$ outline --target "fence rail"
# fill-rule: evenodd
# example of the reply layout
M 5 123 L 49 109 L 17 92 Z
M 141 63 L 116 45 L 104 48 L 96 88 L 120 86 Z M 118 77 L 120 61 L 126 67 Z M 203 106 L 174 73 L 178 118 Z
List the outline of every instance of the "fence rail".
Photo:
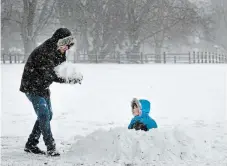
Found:
M 175 63 L 173 64 L 180 63 L 190 64 L 201 63 L 227 63 L 227 54 L 216 53 L 212 52 L 199 52 L 177 53 L 172 53 L 164 52 L 161 54 L 148 53 L 146 54 L 142 53 L 130 54 L 118 54 L 103 56 L 104 55 L 90 54 L 75 54 L 68 57 L 68 61 L 70 61 L 76 63 L 120 63 L 118 64 L 125 63 L 138 63 L 142 64 L 151 63 Z M 23 63 L 24 57 L 23 55 L 7 55 L 3 54 L 2 56 L 1 54 L 1 63 Z
M 103 59 L 101 55 L 91 54 L 90 55 L 84 54 L 76 55 L 69 57 L 69 61 L 76 63 L 143 63 L 141 64 L 148 63 L 185 63 L 189 64 L 198 63 L 227 63 L 227 54 L 216 53 L 206 52 L 197 52 L 177 53 L 171 53 L 163 52 L 162 54 L 158 55 L 159 54 L 150 53 L 146 53 L 146 54 L 142 53 L 132 54 L 129 55 L 125 54 L 120 54 L 114 55 L 112 56 L 108 55 L 104 57 Z

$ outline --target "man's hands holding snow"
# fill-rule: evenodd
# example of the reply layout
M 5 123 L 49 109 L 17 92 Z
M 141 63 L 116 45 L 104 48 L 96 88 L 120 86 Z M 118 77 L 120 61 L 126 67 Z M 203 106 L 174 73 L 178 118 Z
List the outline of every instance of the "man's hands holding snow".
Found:
M 65 62 L 61 64 L 55 68 L 55 73 L 56 71 L 57 76 L 65 80 L 65 83 L 71 84 L 75 84 L 77 83 L 81 84 L 83 79 L 83 75 L 76 69 L 75 64 L 69 63 L 70 62 Z
M 72 84 L 76 84 L 77 83 L 81 84 L 83 79 L 83 75 L 80 73 L 74 73 L 74 77 L 73 75 L 72 79 L 69 79 L 69 83 Z

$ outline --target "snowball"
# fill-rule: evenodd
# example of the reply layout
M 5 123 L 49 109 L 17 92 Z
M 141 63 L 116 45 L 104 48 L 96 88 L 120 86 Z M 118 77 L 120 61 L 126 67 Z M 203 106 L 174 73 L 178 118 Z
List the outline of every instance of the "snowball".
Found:
M 74 79 L 81 80 L 83 79 L 83 74 L 82 76 L 81 72 L 78 71 L 75 64 L 68 62 L 63 62 L 63 63 L 59 65 L 56 68 L 55 66 L 55 71 L 58 77 L 59 77 L 66 80 L 66 82 L 69 82 L 71 80 L 76 80 Z

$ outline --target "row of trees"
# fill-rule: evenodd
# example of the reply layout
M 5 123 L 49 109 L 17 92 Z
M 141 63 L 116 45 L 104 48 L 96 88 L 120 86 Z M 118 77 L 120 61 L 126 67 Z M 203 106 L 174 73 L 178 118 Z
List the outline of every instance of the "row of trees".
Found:
M 104 58 L 108 54 L 114 53 L 117 50 L 124 51 L 132 56 L 134 53 L 138 53 L 142 42 L 148 42 L 153 43 L 156 53 L 159 55 L 164 41 L 169 40 L 183 38 L 192 34 L 196 35 L 196 29 L 203 33 L 203 29 L 207 29 L 208 23 L 205 22 L 209 19 L 204 16 L 200 16 L 197 7 L 188 1 L 182 0 L 175 1 L 173 0 L 102 0 L 73 1 L 75 0 L 64 1 L 58 0 L 58 7 L 59 19 L 63 25 L 66 25 L 72 29 L 74 28 L 74 33 L 77 34 L 78 47 L 78 51 L 88 52 L 92 54 L 97 54 Z
M 77 53 L 82 52 L 89 55 L 98 54 L 101 59 L 108 55 L 115 54 L 116 51 L 123 52 L 131 56 L 138 55 L 142 43 L 148 43 L 154 48 L 157 55 L 161 53 L 164 43 L 169 41 L 174 42 L 181 42 L 188 45 L 188 36 L 199 36 L 199 38 L 212 42 L 223 47 L 227 50 L 227 44 L 226 40 L 227 32 L 227 12 L 223 0 L 213 0 L 211 4 L 204 2 L 201 4 L 192 3 L 188 0 L 69 0 L 65 1 L 59 0 L 1 0 L 2 10 L 2 24 L 1 28 L 2 32 L 2 44 L 5 50 L 7 50 L 11 42 L 19 43 L 23 43 L 25 55 L 28 55 L 37 44 L 40 38 L 47 34 L 48 38 L 57 27 L 64 26 L 72 30 L 77 39 Z M 159 55 L 156 60 L 159 61 Z
M 24 1 L 18 0 L 1 0 L 2 12 L 1 24 L 2 38 L 2 43 L 6 52 L 14 42 L 16 46 L 23 44 L 24 48 L 25 60 L 26 60 L 29 53 L 33 50 L 36 45 L 37 37 L 42 35 L 41 32 L 51 24 L 50 20 L 54 17 L 54 8 L 56 0 L 22 0 Z

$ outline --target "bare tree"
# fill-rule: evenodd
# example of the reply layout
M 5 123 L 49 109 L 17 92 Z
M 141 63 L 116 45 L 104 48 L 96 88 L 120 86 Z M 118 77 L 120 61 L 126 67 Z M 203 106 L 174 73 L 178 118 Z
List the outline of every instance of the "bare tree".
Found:
M 86 14 L 86 9 L 87 11 L 86 4 L 88 2 L 85 2 L 85 5 L 82 1 L 78 0 L 71 0 L 65 1 L 57 0 L 56 6 L 56 11 L 59 21 L 62 26 L 66 26 L 71 29 L 73 33 L 76 37 L 77 42 L 77 49 L 78 55 L 81 51 L 87 54 L 89 45 L 88 40 L 88 34 L 89 18 Z
M 9 47 L 6 46 L 8 45 L 5 45 L 3 41 L 7 39 L 8 38 L 4 36 L 9 36 L 10 33 L 7 30 L 7 26 L 9 26 L 10 22 L 10 18 L 12 14 L 12 4 L 11 0 L 2 0 L 1 3 L 1 34 L 2 48 L 4 48 L 4 52 L 8 52 Z M 2 54 L 4 54 L 3 51 Z
M 218 45 L 227 51 L 227 1 L 223 0 L 211 0 L 212 4 L 213 11 L 212 16 L 213 23 L 210 25 L 212 30 L 213 31 L 210 31 L 209 35 L 206 36 L 205 40 L 206 40 L 213 43 L 213 44 Z
M 60 21 L 63 25 L 67 26 L 74 30 L 74 34 L 77 38 L 77 50 L 85 53 L 86 52 L 91 59 L 94 59 L 93 55 L 99 55 L 99 59 L 103 59 L 108 53 L 112 53 L 117 44 L 120 45 L 123 40 L 123 34 L 121 30 L 121 26 L 124 26 L 124 8 L 120 0 L 94 0 L 80 1 L 82 0 L 70 1 L 64 2 L 59 0 L 57 5 Z
M 9 55 L 10 49 L 10 48 L 15 47 L 19 48 L 21 47 L 19 31 L 20 31 L 19 23 L 17 20 L 13 20 L 12 16 L 13 17 L 16 13 L 14 11 L 14 5 L 13 0 L 5 0 L 1 1 L 1 40 L 1 42 L 2 54 L 7 55 Z
M 25 0 L 21 1 L 17 0 L 10 0 L 12 5 L 10 9 L 11 9 L 13 14 L 10 15 L 7 19 L 18 24 L 20 27 L 21 36 L 24 46 L 24 52 L 25 56 L 24 61 L 26 61 L 29 55 L 36 45 L 36 39 L 39 34 L 44 28 L 48 26 L 49 21 L 53 13 L 54 6 L 55 0 Z M 9 2 L 8 0 L 6 1 Z
M 36 38 L 40 31 L 42 31 L 45 26 L 47 26 L 48 22 L 50 19 L 52 15 L 54 7 L 55 0 L 54 0 L 51 2 L 48 0 L 46 0 L 40 3 L 41 8 L 41 12 L 38 12 L 37 9 L 39 9 L 37 3 L 38 5 L 38 0 L 31 0 L 33 1 L 27 0 L 23 0 L 23 12 L 21 28 L 22 33 L 21 35 L 23 40 L 25 51 L 25 60 L 26 60 L 29 54 L 34 48 L 36 44 Z M 35 17 L 37 13 L 40 13 L 37 19 L 36 17 Z
M 4 31 L 3 31 L 6 24 L 9 23 L 12 13 L 12 7 L 13 5 L 11 0 L 2 0 L 1 3 L 1 30 L 2 34 Z
M 140 58 L 139 52 L 141 43 L 149 40 L 155 43 L 155 51 L 157 55 L 157 62 L 158 60 L 164 42 L 168 39 L 176 39 L 182 37 L 186 37 L 186 35 L 195 35 L 195 30 L 199 27 L 201 32 L 203 29 L 198 25 L 205 24 L 202 17 L 198 13 L 197 7 L 188 1 L 182 0 L 174 1 L 176 0 L 88 0 L 84 1 L 80 0 L 74 0 L 64 1 L 58 0 L 57 5 L 60 21 L 63 25 L 68 26 L 75 30 L 77 38 L 79 50 L 84 50 L 89 54 L 98 54 L 100 59 L 104 59 L 108 55 L 114 54 L 117 47 L 119 51 L 126 53 L 128 58 L 138 61 Z M 178 33 L 175 33 L 176 29 Z
M 150 28 L 145 28 L 144 34 L 141 40 L 141 43 L 145 41 L 153 41 L 153 45 L 155 49 L 156 58 L 156 62 L 160 62 L 161 60 L 161 54 L 164 43 L 171 39 L 173 42 L 173 40 L 186 41 L 185 44 L 187 41 L 187 37 L 190 36 L 196 35 L 195 31 L 199 31 L 203 33 L 203 30 L 201 26 L 203 24 L 205 24 L 205 19 L 200 16 L 199 13 L 199 9 L 188 1 L 178 0 L 179 1 L 165 0 L 161 0 L 156 3 L 156 5 L 155 10 L 151 14 L 152 22 L 147 26 Z

